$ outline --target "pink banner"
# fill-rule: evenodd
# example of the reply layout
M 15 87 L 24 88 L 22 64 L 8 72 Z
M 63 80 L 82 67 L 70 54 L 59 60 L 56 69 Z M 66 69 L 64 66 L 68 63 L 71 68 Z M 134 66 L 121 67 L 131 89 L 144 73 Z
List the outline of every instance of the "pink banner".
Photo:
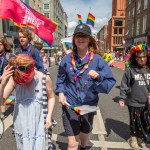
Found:
M 33 9 L 21 1 L 19 0 L 0 0 L 0 18 L 11 20 L 16 25 L 20 27 L 27 27 L 30 29 L 43 40 L 49 44 L 50 45 L 52 44 L 53 40 L 53 33 L 56 29 L 58 25 L 57 23 L 46 17 Z

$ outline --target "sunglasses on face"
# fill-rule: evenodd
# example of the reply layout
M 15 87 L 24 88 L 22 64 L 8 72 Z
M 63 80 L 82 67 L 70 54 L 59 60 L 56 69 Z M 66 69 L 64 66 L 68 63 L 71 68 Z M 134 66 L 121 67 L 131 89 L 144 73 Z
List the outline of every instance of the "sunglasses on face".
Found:
M 78 34 L 74 36 L 76 37 L 74 38 L 87 38 L 88 36 L 89 35 L 82 34 Z
M 13 67 L 14 70 L 18 69 L 23 72 L 27 70 L 28 69 L 30 65 L 25 65 L 23 66 L 13 66 Z

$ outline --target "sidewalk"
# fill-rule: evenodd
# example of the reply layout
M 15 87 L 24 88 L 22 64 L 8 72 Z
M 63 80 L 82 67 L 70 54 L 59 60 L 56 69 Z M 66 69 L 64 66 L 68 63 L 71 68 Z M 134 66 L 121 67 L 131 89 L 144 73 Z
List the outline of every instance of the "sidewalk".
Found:
M 123 70 L 125 70 L 125 62 L 117 60 L 115 60 L 111 63 L 114 67 L 122 69 Z

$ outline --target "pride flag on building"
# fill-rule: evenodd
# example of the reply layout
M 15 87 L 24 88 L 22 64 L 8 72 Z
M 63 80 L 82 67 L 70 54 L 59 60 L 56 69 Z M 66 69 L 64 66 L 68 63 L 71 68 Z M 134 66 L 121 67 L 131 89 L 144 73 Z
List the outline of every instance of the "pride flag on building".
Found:
M 14 25 L 21 27 L 26 27 L 36 34 L 38 36 L 47 43 L 47 44 L 52 45 L 53 41 L 53 33 L 56 29 L 58 25 L 57 23 L 48 18 L 36 11 L 20 0 L 0 0 L 0 18 L 6 19 L 11 21 L 15 24 Z
M 95 21 L 95 17 L 90 13 L 89 12 L 87 19 L 86 24 L 88 24 L 92 26 L 93 27 L 94 27 Z
M 77 14 L 78 19 L 78 23 L 81 24 L 82 24 L 82 19 L 80 14 Z

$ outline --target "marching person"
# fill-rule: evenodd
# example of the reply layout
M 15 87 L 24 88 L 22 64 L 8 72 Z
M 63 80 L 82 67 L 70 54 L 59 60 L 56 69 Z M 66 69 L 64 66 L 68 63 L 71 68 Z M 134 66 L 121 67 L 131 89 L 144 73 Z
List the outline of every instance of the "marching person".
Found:
M 17 57 L 11 58 L 7 67 L 6 68 L 5 72 L 2 76 L 2 81 L 0 86 L 1 90 L 0 100 L 4 100 L 7 99 L 11 92 L 15 89 L 16 95 L 16 102 L 14 106 L 14 113 L 13 117 L 14 129 L 15 136 L 17 144 L 17 149 L 20 150 L 45 150 L 46 148 L 46 130 L 47 130 L 52 127 L 52 114 L 54 107 L 55 102 L 55 98 L 52 86 L 52 82 L 49 76 L 45 75 L 41 72 L 34 69 L 35 65 L 35 62 L 32 57 L 26 54 L 18 54 Z M 44 95 L 43 94 L 43 80 L 44 76 L 46 78 L 45 83 L 44 81 L 46 88 L 46 94 L 44 91 Z M 44 109 L 45 103 L 49 105 L 47 107 L 48 108 L 48 112 L 45 117 Z M 47 94 L 47 100 L 48 102 L 43 101 L 43 96 L 44 98 Z M 7 83 L 7 81 L 8 77 L 9 79 Z
M 50 70 L 51 63 L 50 58 L 46 55 L 44 50 L 42 50 L 44 49 L 40 50 L 40 53 L 42 57 L 44 69 L 44 71 L 49 72 Z
M 129 59 L 129 66 L 125 71 L 121 82 L 120 93 L 120 99 L 119 104 L 121 107 L 125 106 L 125 103 L 128 107 L 129 114 L 130 120 L 130 132 L 131 136 L 128 142 L 132 148 L 137 149 L 142 146 L 141 144 L 144 139 L 146 139 L 144 140 L 150 139 L 149 134 L 150 130 L 147 130 L 147 126 L 145 123 L 144 115 L 145 111 L 145 108 L 148 102 L 148 98 L 150 99 L 149 91 L 148 86 L 150 89 L 150 65 L 148 62 L 148 56 L 147 47 L 144 43 L 143 45 L 139 45 L 131 47 L 131 55 Z
M 32 33 L 28 30 L 24 28 L 21 28 L 18 34 L 18 37 L 21 45 L 20 47 L 16 49 L 16 55 L 19 54 L 27 54 L 31 56 L 36 62 L 35 68 L 36 67 L 38 71 L 44 72 L 44 67 L 42 63 L 42 58 L 38 49 L 34 47 L 31 43 L 32 39 Z
M 91 32 L 91 28 L 85 24 L 81 24 L 76 26 L 74 33 L 73 40 L 73 52 L 65 56 L 62 60 L 60 64 L 59 69 L 56 85 L 56 94 L 59 95 L 59 101 L 62 105 L 62 109 L 63 113 L 62 115 L 64 128 L 66 133 L 68 136 L 68 150 L 78 150 L 79 140 L 81 141 L 81 150 L 86 150 L 87 148 L 89 134 L 92 130 L 93 118 L 95 113 L 93 112 L 83 115 L 78 115 L 75 111 L 68 109 L 65 105 L 66 102 L 73 106 L 81 106 L 85 105 L 96 106 L 98 105 L 98 99 L 99 101 L 98 93 L 109 93 L 115 83 L 115 80 L 112 74 L 110 69 L 107 64 L 99 54 L 96 54 L 98 50 L 97 49 L 96 40 L 92 37 Z
M 11 46 L 6 39 L 7 38 L 2 37 L 1 39 L 0 37 L 0 82 L 1 80 L 1 79 L 4 69 L 7 65 L 8 64 L 8 60 L 12 57 L 14 57 L 14 54 L 12 53 Z M 5 116 L 6 107 L 5 105 L 1 105 L 1 118 L 4 118 Z

